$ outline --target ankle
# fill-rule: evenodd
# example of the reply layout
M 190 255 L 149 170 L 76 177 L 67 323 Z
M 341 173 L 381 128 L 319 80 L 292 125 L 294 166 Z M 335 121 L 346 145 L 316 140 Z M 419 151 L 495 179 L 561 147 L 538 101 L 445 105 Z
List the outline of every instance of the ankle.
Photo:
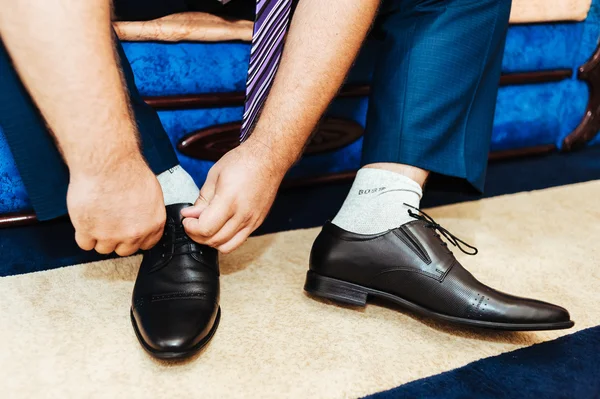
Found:
M 420 199 L 422 195 L 422 190 L 419 184 L 407 176 L 387 170 L 372 168 L 363 168 L 358 173 L 350 191 L 344 203 L 332 223 L 345 230 L 359 234 L 377 234 L 397 227 L 412 220 L 408 210 L 412 208 L 418 208 Z
M 158 175 L 157 178 L 163 192 L 165 205 L 168 205 L 184 203 L 189 203 L 193 204 L 197 199 L 199 194 L 199 190 L 192 177 L 179 165 L 176 166 Z
M 423 188 L 427 179 L 429 175 L 429 171 L 418 168 L 410 165 L 394 163 L 374 163 L 363 166 L 366 168 L 384 170 L 396 173 L 404 176 L 412 180 L 418 184 Z

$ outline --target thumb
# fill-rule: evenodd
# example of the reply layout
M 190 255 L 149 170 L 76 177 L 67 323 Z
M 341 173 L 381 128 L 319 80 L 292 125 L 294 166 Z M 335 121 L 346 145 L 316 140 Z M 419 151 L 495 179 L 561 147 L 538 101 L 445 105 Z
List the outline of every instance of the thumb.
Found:
M 214 196 L 215 195 L 216 183 L 218 179 L 218 173 L 215 173 L 212 168 L 208 174 L 206 179 L 199 193 L 198 198 L 193 206 L 185 208 L 181 211 L 182 217 L 197 218 L 201 215 L 200 214 L 208 205 Z
M 194 205 L 181 210 L 181 215 L 185 218 L 198 218 L 202 212 L 208 205 L 209 201 L 203 197 L 201 192 Z

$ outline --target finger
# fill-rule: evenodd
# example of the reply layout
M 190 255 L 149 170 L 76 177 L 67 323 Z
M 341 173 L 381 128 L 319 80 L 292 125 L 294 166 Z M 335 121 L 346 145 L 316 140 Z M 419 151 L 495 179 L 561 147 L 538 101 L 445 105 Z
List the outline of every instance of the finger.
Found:
M 233 208 L 230 203 L 230 201 L 213 200 L 205 210 L 201 214 L 198 219 L 192 218 L 187 218 L 183 220 L 183 224 L 188 235 L 195 236 L 199 238 L 207 238 L 211 237 L 221 229 L 224 225 L 233 215 Z
M 200 196 L 196 202 L 194 206 L 192 206 L 182 209 L 181 214 L 184 218 L 188 217 L 193 218 L 198 218 L 203 210 L 208 206 L 208 201 L 202 197 Z
M 139 248 L 143 250 L 148 250 L 154 247 L 161 238 L 163 234 L 163 227 L 152 234 L 146 237 L 140 244 Z
M 241 230 L 230 240 L 217 248 L 219 251 L 226 254 L 231 252 L 240 247 L 247 239 L 252 232 L 254 228 L 247 226 Z
M 213 166 L 208 173 L 205 181 L 201 188 L 200 193 L 199 199 L 201 198 L 205 199 L 208 204 L 214 197 L 219 174 L 215 167 Z
M 75 239 L 78 246 L 82 249 L 86 251 L 90 251 L 90 250 L 94 249 L 95 246 L 97 242 L 96 240 L 86 234 L 81 233 L 77 231 L 75 233 Z
M 139 248 L 139 244 L 138 244 L 134 242 L 132 243 L 121 243 L 117 245 L 115 249 L 115 253 L 120 256 L 128 256 L 134 254 Z
M 249 221 L 248 219 L 244 220 L 244 218 L 239 217 L 236 215 L 228 220 L 225 224 L 214 236 L 209 238 L 205 243 L 207 245 L 216 248 L 226 243 L 232 239 L 238 232 L 248 225 Z
M 211 169 L 208 174 L 206 179 L 199 193 L 198 198 L 193 206 L 185 208 L 181 211 L 182 217 L 187 217 L 198 218 L 203 210 L 209 205 L 210 201 L 214 198 L 216 187 L 218 173 Z
M 94 249 L 99 253 L 102 254 L 108 254 L 112 253 L 115 249 L 117 245 L 117 243 L 116 242 L 104 240 L 105 241 L 98 241 L 96 244 Z
M 150 233 L 143 237 L 140 241 L 139 245 L 139 249 L 146 250 L 150 249 L 156 245 L 158 241 L 162 238 L 164 232 L 166 221 L 166 214 L 165 217 L 161 219 L 160 224 Z

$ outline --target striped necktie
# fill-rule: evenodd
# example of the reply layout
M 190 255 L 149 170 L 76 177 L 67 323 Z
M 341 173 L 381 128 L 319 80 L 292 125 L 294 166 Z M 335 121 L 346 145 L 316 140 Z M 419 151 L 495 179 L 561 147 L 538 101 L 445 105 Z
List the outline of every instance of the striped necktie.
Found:
M 290 19 L 292 0 L 256 0 L 256 18 L 254 26 L 250 59 L 246 87 L 246 98 L 240 139 L 242 143 L 249 135 L 257 119 L 269 91 L 279 64 L 283 47 L 284 39 Z

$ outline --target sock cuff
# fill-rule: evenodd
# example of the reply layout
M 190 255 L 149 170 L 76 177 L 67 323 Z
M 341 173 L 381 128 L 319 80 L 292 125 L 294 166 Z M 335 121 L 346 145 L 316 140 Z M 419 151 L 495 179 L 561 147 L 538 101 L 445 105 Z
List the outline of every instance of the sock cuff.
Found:
M 165 204 L 166 205 L 181 203 L 193 203 L 198 199 L 199 190 L 192 177 L 179 165 L 176 166 L 159 174 L 157 178 L 162 190 Z
M 177 165 L 157 175 L 156 176 L 160 183 L 161 179 L 162 180 L 175 173 L 181 173 L 182 170 L 184 174 L 185 173 L 187 173 L 183 169 L 180 164 Z
M 409 186 L 410 190 L 416 193 L 419 197 L 419 200 L 422 196 L 422 188 L 417 182 L 404 175 L 394 172 L 386 170 L 373 168 L 361 168 L 357 173 L 355 183 L 362 185 L 371 183 L 374 185 L 391 185 L 389 186 L 404 185 Z

